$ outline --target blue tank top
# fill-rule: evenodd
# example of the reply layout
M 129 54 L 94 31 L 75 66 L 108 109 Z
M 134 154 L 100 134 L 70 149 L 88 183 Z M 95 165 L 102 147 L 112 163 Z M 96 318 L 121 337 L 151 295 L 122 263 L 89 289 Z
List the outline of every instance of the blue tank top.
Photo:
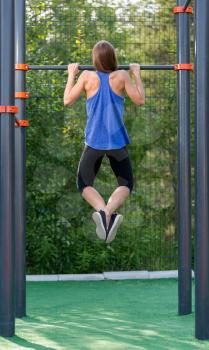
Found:
M 85 131 L 85 144 L 93 148 L 98 149 L 105 150 L 116 149 L 121 148 L 130 143 L 130 140 L 123 120 L 124 104 L 124 97 L 120 96 L 113 92 L 109 84 L 109 73 L 105 73 L 97 71 L 98 76 L 100 81 L 100 85 L 98 90 L 96 94 L 86 100 L 86 105 L 87 121 Z

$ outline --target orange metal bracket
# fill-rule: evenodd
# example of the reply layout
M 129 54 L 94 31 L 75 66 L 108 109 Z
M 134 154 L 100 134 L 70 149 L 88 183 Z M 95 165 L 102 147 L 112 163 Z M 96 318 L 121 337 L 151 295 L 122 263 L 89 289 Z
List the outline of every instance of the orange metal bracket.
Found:
M 18 127 L 20 126 L 27 127 L 29 126 L 29 121 L 27 120 L 20 120 L 16 119 L 15 122 L 15 126 L 19 126 Z
M 186 7 L 186 8 L 183 6 L 176 6 L 175 8 L 174 6 L 173 12 L 174 14 L 181 13 L 191 13 L 192 15 L 193 11 L 193 7 L 191 6 Z
M 16 106 L 0 106 L 0 113 L 18 113 L 18 107 Z
M 175 64 L 174 66 L 174 70 L 178 71 L 181 70 L 193 70 L 193 64 Z
M 25 71 L 29 70 L 29 65 L 27 64 L 15 64 L 15 70 L 21 70 Z
M 15 94 L 15 98 L 17 98 L 28 99 L 29 97 L 29 92 L 16 92 Z

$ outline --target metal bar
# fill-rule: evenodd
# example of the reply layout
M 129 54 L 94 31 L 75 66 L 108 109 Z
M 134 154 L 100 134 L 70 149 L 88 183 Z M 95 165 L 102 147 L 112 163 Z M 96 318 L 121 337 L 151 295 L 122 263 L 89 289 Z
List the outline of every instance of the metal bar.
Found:
M 191 1 L 192 0 L 188 0 L 185 2 L 184 9 L 186 10 L 189 5 Z
M 14 192 L 14 114 L 8 113 L 0 114 L 0 336 L 9 337 L 14 335 L 15 327 L 14 280 Z M 14 105 L 14 0 L 0 1 L 0 26 L 1 46 L 0 50 L 1 54 L 0 80 L 1 88 L 0 105 Z
M 209 4 L 208 0 L 196 1 L 196 71 L 196 104 L 195 127 L 195 139 L 196 161 L 195 167 L 196 191 L 196 211 L 195 215 L 196 221 L 196 245 L 195 278 L 196 283 L 195 290 L 195 334 L 198 339 L 204 340 L 209 339 L 209 140 L 208 136 L 209 130 L 209 25 Z
M 61 66 L 55 65 L 49 65 L 43 66 L 33 65 L 29 65 L 29 69 L 32 70 L 67 70 L 69 66 L 65 65 L 59 65 Z M 174 70 L 174 65 L 140 65 L 142 71 L 143 70 Z M 79 70 L 95 70 L 95 67 L 90 65 L 79 65 Z M 119 69 L 129 70 L 129 65 L 119 65 L 118 68 Z
M 26 315 L 26 288 L 25 265 L 25 238 L 26 224 L 25 215 L 25 202 L 26 190 L 25 186 L 26 160 L 26 128 L 22 127 L 15 127 L 15 174 L 14 178 L 15 186 L 15 231 L 15 256 L 16 262 L 15 266 L 16 270 L 15 276 L 16 280 L 16 317 L 20 318 Z M 16 0 L 15 13 L 15 62 L 16 64 L 25 62 L 25 0 Z M 25 71 L 17 70 L 15 72 L 15 92 L 24 91 L 26 87 L 25 80 Z M 16 115 L 17 119 L 25 119 L 25 99 L 16 99 L 15 103 L 17 107 L 18 105 L 19 111 Z
M 178 251 L 178 311 L 179 315 L 184 315 L 192 313 L 192 290 L 191 286 L 192 282 L 191 257 L 191 176 L 190 153 L 190 71 L 178 71 L 177 77 L 178 81 L 178 206 Z M 178 61 L 179 63 L 190 62 L 190 44 L 189 21 L 189 13 L 181 13 L 176 15 L 177 27 L 177 41 Z M 182 6 L 184 0 L 177 0 L 177 6 Z

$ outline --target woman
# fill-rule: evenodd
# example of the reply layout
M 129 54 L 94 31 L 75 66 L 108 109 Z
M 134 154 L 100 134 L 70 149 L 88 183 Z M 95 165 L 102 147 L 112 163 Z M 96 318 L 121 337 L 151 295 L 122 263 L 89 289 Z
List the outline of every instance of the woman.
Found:
M 79 163 L 77 175 L 77 186 L 84 199 L 96 210 L 92 216 L 96 224 L 96 232 L 99 238 L 105 240 L 108 244 L 114 239 L 118 228 L 123 219 L 122 215 L 115 212 L 124 202 L 132 191 L 133 185 L 133 177 L 131 163 L 126 145 L 131 143 L 123 120 L 124 102 L 124 91 L 135 104 L 140 105 L 145 104 L 145 98 L 144 91 L 140 76 L 140 66 L 137 64 L 130 64 L 130 71 L 134 78 L 135 82 L 133 84 L 127 71 L 123 70 L 118 70 L 118 66 L 114 48 L 109 42 L 102 40 L 95 45 L 92 52 L 93 64 L 97 71 L 83 71 L 74 85 L 74 79 L 79 70 L 77 63 L 69 64 L 68 69 L 68 79 L 64 94 L 64 106 L 72 105 L 80 96 L 83 91 L 86 93 L 86 103 L 87 121 L 85 131 L 85 146 Z M 104 154 L 109 158 L 110 164 L 118 182 L 118 186 L 111 196 L 106 204 L 104 200 L 97 190 L 93 187 L 93 183 L 96 176 L 101 165 Z

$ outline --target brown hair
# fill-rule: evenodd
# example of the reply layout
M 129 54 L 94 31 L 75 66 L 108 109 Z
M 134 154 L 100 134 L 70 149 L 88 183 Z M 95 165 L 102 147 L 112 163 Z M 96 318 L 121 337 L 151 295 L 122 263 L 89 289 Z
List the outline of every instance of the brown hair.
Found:
M 110 72 L 114 71 L 118 69 L 118 65 L 114 47 L 113 46 L 110 42 L 103 40 L 98 42 L 97 42 L 93 48 L 92 54 L 93 64 L 98 71 L 106 72 Z

